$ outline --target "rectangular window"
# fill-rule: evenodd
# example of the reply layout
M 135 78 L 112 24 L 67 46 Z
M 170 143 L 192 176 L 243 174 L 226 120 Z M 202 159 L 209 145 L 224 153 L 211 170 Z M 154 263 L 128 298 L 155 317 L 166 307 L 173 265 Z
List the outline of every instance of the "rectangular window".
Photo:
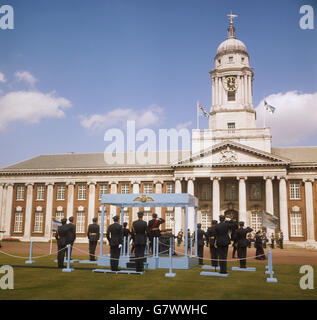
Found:
M 229 63 L 233 63 L 233 56 L 230 56 L 229 59 Z
M 228 200 L 233 201 L 237 200 L 237 187 L 236 183 L 226 183 L 225 188 L 225 199 Z
M 152 218 L 152 212 L 147 210 L 144 210 L 144 213 L 143 220 L 148 223 Z
M 303 236 L 302 229 L 302 216 L 301 212 L 291 212 L 290 217 L 290 224 L 291 230 L 290 235 L 293 237 L 301 237 Z
M 41 211 L 37 211 L 35 212 L 34 223 L 34 233 L 42 233 L 43 231 L 43 212 Z
M 212 216 L 210 212 L 201 212 L 200 215 L 200 222 L 202 226 L 202 230 L 207 230 L 210 225 L 211 227 Z
M 104 215 L 104 233 L 106 233 L 107 229 L 107 215 L 106 208 L 105 206 Z M 99 211 L 98 214 L 98 223 L 100 227 L 100 233 L 101 231 L 101 225 L 102 211 Z
M 227 124 L 229 134 L 230 133 L 234 133 L 235 131 L 235 122 L 230 122 L 228 123 Z
M 14 227 L 14 228 L 13 232 L 16 233 L 22 233 L 23 231 L 23 212 L 15 212 Z
M 125 184 L 121 184 L 121 194 L 129 194 L 130 192 L 130 184 L 124 183 Z
M 291 183 L 290 181 L 290 200 L 300 200 L 301 196 L 300 198 L 300 182 L 296 181 L 292 181 Z
M 102 184 L 100 185 L 99 194 L 99 199 L 100 201 L 103 194 L 107 194 L 108 189 L 108 185 L 106 184 Z
M 125 207 L 124 210 L 123 222 L 127 222 L 129 226 L 129 211 L 127 207 Z
M 56 220 L 61 221 L 64 217 L 64 212 L 62 211 L 56 211 L 56 215 L 55 216 Z
M 204 183 L 206 184 L 202 184 L 202 190 L 201 199 L 204 200 L 211 200 L 211 185 L 208 183 Z
M 175 227 L 175 223 L 174 212 L 172 211 L 166 211 L 165 216 L 165 228 L 168 229 L 172 229 L 172 233 L 174 233 L 175 232 L 174 227 Z
M 255 232 L 263 230 L 262 229 L 262 214 L 258 212 L 251 212 L 251 227 Z
M 57 188 L 57 200 L 65 200 L 65 186 L 63 185 L 58 185 Z
M 235 101 L 236 99 L 236 92 L 234 91 L 228 91 L 228 101 Z
M 37 189 L 37 200 L 44 200 L 44 196 L 45 188 L 44 186 L 38 186 Z
M 23 201 L 24 199 L 24 195 L 25 187 L 23 186 L 17 186 L 17 195 L 16 200 L 19 201 Z
M 81 184 L 79 185 L 78 186 L 78 200 L 86 200 L 86 185 Z
M 146 183 L 145 182 L 144 186 L 143 190 L 144 188 L 144 193 L 149 194 L 147 193 L 152 193 L 153 189 L 152 191 L 152 183 Z
M 175 187 L 173 183 L 167 183 L 166 186 L 166 193 L 175 193 Z
M 81 233 L 85 233 L 85 212 L 83 211 L 79 211 L 77 212 L 76 227 L 76 233 L 83 234 Z

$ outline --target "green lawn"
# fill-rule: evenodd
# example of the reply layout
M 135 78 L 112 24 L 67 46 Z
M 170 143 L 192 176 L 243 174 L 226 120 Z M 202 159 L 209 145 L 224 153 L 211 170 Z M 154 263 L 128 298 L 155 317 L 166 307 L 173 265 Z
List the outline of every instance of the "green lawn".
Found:
M 189 270 L 173 270 L 177 273 L 175 278 L 165 278 L 166 269 L 148 270 L 145 275 L 122 275 L 94 273 L 90 270 L 84 270 L 78 268 L 92 268 L 92 265 L 74 264 L 75 272 L 71 273 L 64 273 L 59 269 L 57 269 L 52 257 L 41 259 L 31 266 L 24 265 L 24 260 L 0 255 L 0 265 L 19 265 L 24 267 L 14 267 L 14 290 L 0 290 L 0 300 L 13 299 L 110 299 L 136 299 L 140 300 L 157 299 L 177 299 L 181 300 L 192 299 L 309 299 L 317 299 L 317 288 L 313 290 L 303 290 L 298 286 L 301 275 L 299 271 L 300 265 L 274 265 L 275 275 L 279 282 L 274 284 L 266 283 L 265 264 L 259 263 L 249 263 L 249 266 L 257 266 L 257 272 L 246 272 L 230 271 L 229 278 L 208 277 L 200 276 L 200 266 Z M 317 267 L 314 268 L 316 284 Z M 36 266 L 43 266 L 43 268 L 33 268 Z M 229 268 L 233 265 L 229 263 Z

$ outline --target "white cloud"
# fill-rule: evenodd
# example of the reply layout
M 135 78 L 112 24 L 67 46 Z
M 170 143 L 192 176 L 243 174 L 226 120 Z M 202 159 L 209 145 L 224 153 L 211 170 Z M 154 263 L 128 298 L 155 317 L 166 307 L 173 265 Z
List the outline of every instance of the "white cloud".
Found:
M 26 91 L 17 91 L 8 93 L 0 97 L 0 130 L 3 131 L 11 121 L 22 121 L 28 123 L 38 123 L 43 118 L 61 118 L 65 115 L 62 109 L 71 107 L 71 102 L 63 97 L 56 97 L 53 93 L 43 94 L 45 93 Z
M 23 81 L 31 85 L 34 85 L 37 80 L 30 72 L 26 71 L 16 71 L 14 75 L 16 78 L 18 82 Z
M 103 129 L 109 127 L 125 127 L 128 120 L 135 120 L 137 128 L 142 128 L 155 126 L 157 127 L 162 120 L 163 115 L 164 111 L 160 106 L 153 105 L 145 109 L 140 110 L 136 110 L 129 108 L 118 108 L 108 112 L 104 114 L 95 114 L 87 116 L 80 116 L 81 121 L 80 122 L 83 127 L 90 130 L 94 130 Z
M 271 127 L 272 141 L 275 146 L 289 146 L 298 144 L 306 138 L 317 133 L 316 127 L 317 123 L 317 93 L 307 94 L 300 93 L 296 91 L 292 91 L 284 93 L 272 94 L 261 101 L 256 109 L 257 113 L 257 123 L 258 127 L 263 127 L 264 117 L 265 116 L 266 127 Z M 266 111 L 264 107 L 264 100 L 276 108 L 274 114 L 271 114 Z
M 5 76 L 1 71 L 0 74 L 0 82 L 4 83 L 5 82 L 6 82 Z
M 186 129 L 192 125 L 192 121 L 186 121 L 188 122 L 181 123 L 176 126 L 176 130 L 178 130 L 178 131 L 182 129 Z

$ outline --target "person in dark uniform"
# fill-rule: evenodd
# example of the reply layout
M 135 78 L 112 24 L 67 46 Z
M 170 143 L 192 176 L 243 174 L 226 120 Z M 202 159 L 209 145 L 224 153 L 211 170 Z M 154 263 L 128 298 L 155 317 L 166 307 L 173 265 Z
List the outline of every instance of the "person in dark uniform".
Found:
M 187 241 L 188 245 L 187 252 L 190 251 L 190 246 L 192 242 L 192 238 L 189 227 L 187 233 Z
M 262 236 L 263 246 L 264 250 L 266 248 L 268 240 L 265 232 Z
M 256 231 L 255 239 L 256 257 L 255 259 L 260 260 L 265 260 L 266 257 L 265 256 L 263 248 L 263 241 L 260 230 L 257 233 Z
M 133 231 L 135 239 L 134 238 L 135 252 L 135 259 L 136 271 L 139 272 L 143 272 L 144 270 L 144 259 L 145 249 L 148 233 L 148 229 L 147 224 L 144 220 L 143 222 L 143 217 L 144 213 L 142 211 L 138 212 L 138 220 L 134 221 L 133 224 Z
M 247 247 L 250 248 L 251 248 L 252 237 L 251 234 L 248 234 L 247 237 Z
M 220 223 L 219 223 L 215 226 L 216 234 L 216 242 L 218 258 L 219 258 L 220 272 L 222 274 L 227 274 L 227 260 L 228 246 L 230 243 L 230 238 L 228 234 L 229 230 L 230 230 L 234 227 L 235 223 L 231 220 L 230 219 L 226 221 L 224 220 L 226 220 L 225 216 L 221 215 L 222 216 L 219 216 Z
M 235 236 L 235 232 L 237 231 L 238 227 L 239 226 L 235 223 L 232 230 L 231 235 L 231 241 L 233 241 L 232 246 L 233 247 L 232 256 L 233 260 L 235 257 L 235 256 L 237 249 L 237 242 Z M 236 222 L 235 220 L 234 222 Z
M 275 241 L 274 233 L 272 233 L 271 236 L 271 248 L 274 249 L 274 245 Z
M 122 226 L 118 223 L 119 219 L 119 216 L 114 216 L 113 219 L 114 223 L 113 223 L 109 226 L 107 231 L 106 236 L 109 242 L 110 248 L 111 270 L 114 271 L 118 271 L 118 267 L 120 254 L 120 248 L 122 244 Z
M 180 230 L 177 235 L 177 246 L 179 247 L 180 246 L 182 242 L 183 234 L 182 230 Z
M 197 225 L 197 252 L 199 259 L 199 265 L 203 265 L 204 243 L 205 244 L 206 233 L 201 229 L 201 225 L 199 222 Z M 195 231 L 193 237 L 195 240 Z
M 70 257 L 71 260 L 73 245 L 76 238 L 76 227 L 73 223 L 74 219 L 72 215 L 68 220 L 69 220 L 69 224 L 67 225 L 69 225 L 70 233 L 70 242 L 71 246 Z
M 207 245 L 209 245 L 210 251 L 211 261 L 211 265 L 216 268 L 218 265 L 218 258 L 216 244 L 216 232 L 215 227 L 217 224 L 218 223 L 217 220 L 212 220 L 212 226 L 208 228 L 207 233 L 206 231 Z
M 89 241 L 89 251 L 90 261 L 96 261 L 95 254 L 96 247 L 100 236 L 100 228 L 98 224 L 97 223 L 97 218 L 94 218 L 92 219 L 93 223 L 91 224 L 89 224 L 87 234 Z
M 130 242 L 130 237 L 129 237 L 131 233 L 129 229 L 127 227 L 127 222 L 124 222 L 123 225 L 123 242 L 125 239 L 126 243 L 126 251 L 125 253 L 126 255 L 129 250 Z
M 240 268 L 246 268 L 246 263 L 247 249 L 248 245 L 247 234 L 253 231 L 253 229 L 249 227 L 244 228 L 244 222 L 242 221 L 240 222 L 239 223 L 239 228 L 236 232 L 235 235 L 237 243 L 237 247 L 238 257 L 240 260 Z
M 156 237 L 160 238 L 160 225 L 166 221 L 162 218 L 157 219 L 157 215 L 158 214 L 154 213 L 152 215 L 153 220 L 152 218 L 148 223 L 148 229 L 149 235 L 148 233 L 150 244 L 150 249 L 153 255 L 153 238 Z
M 70 231 L 69 226 L 70 225 L 66 224 L 67 220 L 68 219 L 64 218 L 61 221 L 62 225 L 58 227 L 58 228 L 55 235 L 56 241 L 57 239 L 58 249 L 57 257 L 58 263 L 58 268 L 65 268 L 64 264 L 64 260 L 66 249 L 66 245 L 70 243 Z
M 283 233 L 281 230 L 278 237 L 279 248 L 282 249 L 283 249 Z

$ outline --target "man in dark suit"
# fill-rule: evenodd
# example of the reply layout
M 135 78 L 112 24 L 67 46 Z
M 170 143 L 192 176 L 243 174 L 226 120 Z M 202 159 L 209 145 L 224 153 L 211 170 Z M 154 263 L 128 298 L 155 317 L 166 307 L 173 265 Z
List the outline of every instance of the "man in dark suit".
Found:
M 233 247 L 232 256 L 233 260 L 235 258 L 235 254 L 237 250 L 237 241 L 235 235 L 236 232 L 238 228 L 238 225 L 235 223 L 234 227 L 232 228 L 231 237 L 231 241 L 233 241 L 232 246 Z M 235 220 L 234 222 L 236 222 Z
M 149 233 L 150 249 L 153 254 L 153 238 L 155 237 L 159 238 L 160 236 L 160 225 L 166 221 L 162 218 L 157 219 L 157 215 L 158 214 L 154 213 L 152 215 L 153 220 L 152 218 L 148 223 L 148 231 Z
M 89 251 L 90 261 L 96 261 L 95 255 L 95 251 L 100 235 L 100 228 L 98 224 L 97 223 L 97 218 L 94 218 L 92 219 L 93 223 L 91 224 L 89 224 L 87 234 L 89 241 Z
M 210 248 L 210 255 L 212 260 L 211 261 L 211 265 L 216 268 L 218 265 L 218 258 L 216 244 L 216 232 L 215 227 L 217 224 L 218 223 L 217 220 L 212 220 L 212 226 L 208 228 L 207 233 L 206 231 L 207 244 Z
M 69 238 L 70 231 L 69 226 L 67 223 L 66 225 L 67 219 L 65 218 L 61 220 L 62 224 L 63 225 L 59 226 L 56 232 L 55 237 L 57 241 L 58 247 L 57 259 L 58 261 L 58 268 L 65 268 L 64 263 L 64 258 L 66 250 L 66 246 L 70 241 L 69 242 L 70 236 Z
M 231 230 L 234 226 L 234 222 L 231 221 L 233 220 L 224 221 L 226 220 L 225 216 L 220 215 L 222 216 L 219 216 L 220 223 L 215 226 L 216 236 L 217 254 L 218 254 L 220 269 L 220 273 L 223 274 L 227 274 L 227 260 L 228 246 L 230 243 L 230 238 L 228 234 L 229 230 Z
M 138 220 L 134 221 L 133 224 L 134 241 L 135 249 L 135 257 L 136 271 L 139 272 L 143 272 L 144 270 L 144 255 L 147 237 L 148 235 L 148 229 L 147 224 L 144 220 L 143 222 L 143 217 L 144 213 L 141 211 L 142 212 L 138 212 Z
M 119 216 L 114 216 L 113 219 L 114 223 L 109 226 L 107 231 L 106 236 L 109 242 L 110 248 L 111 270 L 114 271 L 118 271 L 118 267 L 120 254 L 120 248 L 122 244 L 122 226 L 118 223 L 119 219 Z
M 197 225 L 197 252 L 199 259 L 199 265 L 203 265 L 203 258 L 204 248 L 206 233 L 201 229 L 201 225 L 199 222 Z M 193 237 L 195 240 L 195 233 L 194 231 L 194 237 Z
M 246 263 L 247 249 L 248 245 L 247 234 L 253 231 L 253 229 L 249 227 L 244 228 L 244 222 L 242 221 L 240 222 L 239 223 L 239 229 L 236 231 L 235 236 L 237 243 L 237 247 L 238 257 L 240 260 L 240 268 L 246 268 Z
M 70 256 L 70 257 L 72 256 L 72 252 L 73 244 L 76 238 L 76 227 L 73 223 L 74 219 L 72 215 L 68 220 L 69 220 L 69 224 L 68 224 L 70 232 L 69 234 L 71 247 Z M 70 259 L 72 259 L 71 257 Z

